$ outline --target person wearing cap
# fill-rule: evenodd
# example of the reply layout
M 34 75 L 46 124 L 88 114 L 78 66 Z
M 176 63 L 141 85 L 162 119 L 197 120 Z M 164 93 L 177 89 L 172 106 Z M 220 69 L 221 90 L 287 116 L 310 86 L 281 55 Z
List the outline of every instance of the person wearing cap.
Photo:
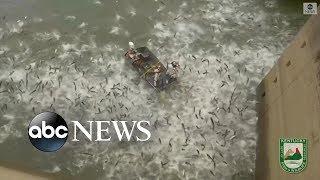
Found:
M 171 79 L 176 79 L 178 77 L 178 73 L 180 66 L 178 62 L 174 61 L 173 61 L 167 65 L 167 73 L 166 73 L 170 78 Z M 166 83 L 169 83 L 169 79 L 168 80 L 167 78 Z
M 159 65 L 157 66 L 156 67 L 153 72 L 154 72 L 154 86 L 156 87 L 157 86 L 157 82 L 158 82 L 161 70 L 161 66 Z
M 127 52 L 128 57 L 133 60 L 137 60 L 137 52 L 132 48 L 130 48 Z

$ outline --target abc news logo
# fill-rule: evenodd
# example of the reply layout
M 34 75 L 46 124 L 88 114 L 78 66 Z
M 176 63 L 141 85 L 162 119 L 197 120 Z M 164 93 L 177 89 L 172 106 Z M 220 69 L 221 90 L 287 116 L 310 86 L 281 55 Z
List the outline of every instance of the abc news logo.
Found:
M 65 120 L 59 115 L 53 112 L 43 112 L 35 117 L 30 123 L 28 129 L 29 140 L 34 147 L 44 152 L 53 152 L 58 150 L 63 147 L 66 142 L 68 138 L 69 133 L 67 124 Z M 77 138 L 78 132 L 82 132 L 85 137 L 91 141 L 93 141 L 93 125 L 95 124 L 96 130 L 96 138 L 94 141 L 111 141 L 111 137 L 106 137 L 109 133 L 109 127 L 113 127 L 119 141 L 122 141 L 126 136 L 127 141 L 133 140 L 133 133 L 136 129 L 145 135 L 143 137 L 135 136 L 136 140 L 142 142 L 150 140 L 151 135 L 150 131 L 142 125 L 150 125 L 150 121 L 132 121 L 133 124 L 131 129 L 127 127 L 127 121 L 87 121 L 90 129 L 87 129 L 81 124 L 77 121 L 71 121 L 73 126 L 73 137 L 72 141 L 78 142 L 79 140 Z

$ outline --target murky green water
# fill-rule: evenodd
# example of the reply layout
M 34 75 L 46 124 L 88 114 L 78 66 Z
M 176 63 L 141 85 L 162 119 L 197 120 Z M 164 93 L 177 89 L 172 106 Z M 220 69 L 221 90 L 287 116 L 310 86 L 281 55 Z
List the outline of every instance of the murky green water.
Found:
M 302 5 L 298 4 L 270 1 L 239 0 L 235 1 L 203 0 L 165 0 L 161 1 L 141 0 L 96 1 L 88 0 L 33 0 L 29 1 L 17 0 L 1 0 L 0 5 L 0 114 L 0 162 L 18 164 L 38 171 L 54 173 L 77 179 L 205 179 L 253 179 L 256 142 L 255 88 L 305 21 L 307 17 L 296 11 Z M 147 143 L 129 143 L 123 142 L 99 143 L 91 142 L 74 143 L 68 142 L 58 153 L 42 153 L 33 148 L 29 142 L 26 129 L 29 122 L 36 114 L 44 111 L 56 111 L 68 121 L 109 120 L 125 113 L 129 115 L 128 120 L 151 120 L 152 140 Z M 179 61 L 182 67 L 179 83 L 161 93 L 157 93 L 142 80 L 138 79 L 134 70 L 125 64 L 123 56 L 129 41 L 133 41 L 138 46 L 148 46 L 164 63 L 174 60 Z M 112 112 L 108 112 L 108 108 L 115 108 Z

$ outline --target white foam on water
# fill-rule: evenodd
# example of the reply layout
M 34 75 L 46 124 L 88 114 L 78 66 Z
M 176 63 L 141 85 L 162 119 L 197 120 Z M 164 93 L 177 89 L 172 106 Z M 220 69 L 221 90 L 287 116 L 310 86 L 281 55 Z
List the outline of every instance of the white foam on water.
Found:
M 94 3 L 94 4 L 99 5 L 103 4 L 102 3 L 101 1 L 97 0 L 95 0 Z
M 111 34 L 119 35 L 120 29 L 120 27 L 118 27 L 114 26 L 114 28 L 113 26 L 109 32 Z
M 0 143 L 3 143 L 10 135 L 12 133 L 10 129 L 11 129 L 11 128 L 10 124 L 5 124 L 7 125 L 4 125 L 0 127 Z
M 118 14 L 116 14 L 115 20 L 117 21 L 121 21 L 119 20 L 124 19 L 123 17 Z
M 10 114 L 7 114 L 3 115 L 4 118 L 9 120 L 13 120 L 15 117 L 15 116 Z
M 22 32 L 22 28 L 24 24 L 25 23 L 21 22 L 19 23 L 6 23 L 8 29 L 10 34 L 18 33 L 16 34 L 18 34 Z
M 89 24 L 85 22 L 83 22 L 77 27 L 79 28 L 83 28 L 87 26 Z
M 71 20 L 72 21 L 76 19 L 76 16 L 68 15 L 70 16 L 65 16 L 65 20 Z
M 54 39 L 55 40 L 59 40 L 61 36 L 60 32 L 56 30 L 52 30 L 52 32 L 39 32 L 35 33 L 35 37 L 33 37 L 37 40 L 46 41 Z
M 131 7 L 128 12 L 130 12 L 128 13 L 132 16 L 135 16 L 136 14 L 137 13 L 135 8 L 133 7 Z
M 43 22 L 43 19 L 39 17 L 33 17 L 32 20 L 34 23 L 38 23 Z

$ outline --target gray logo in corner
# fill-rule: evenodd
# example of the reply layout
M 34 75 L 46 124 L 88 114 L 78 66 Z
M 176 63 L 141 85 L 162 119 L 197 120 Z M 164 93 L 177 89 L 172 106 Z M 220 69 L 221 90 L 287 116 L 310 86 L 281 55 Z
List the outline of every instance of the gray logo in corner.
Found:
M 317 3 L 303 3 L 303 14 L 308 15 L 317 14 Z

